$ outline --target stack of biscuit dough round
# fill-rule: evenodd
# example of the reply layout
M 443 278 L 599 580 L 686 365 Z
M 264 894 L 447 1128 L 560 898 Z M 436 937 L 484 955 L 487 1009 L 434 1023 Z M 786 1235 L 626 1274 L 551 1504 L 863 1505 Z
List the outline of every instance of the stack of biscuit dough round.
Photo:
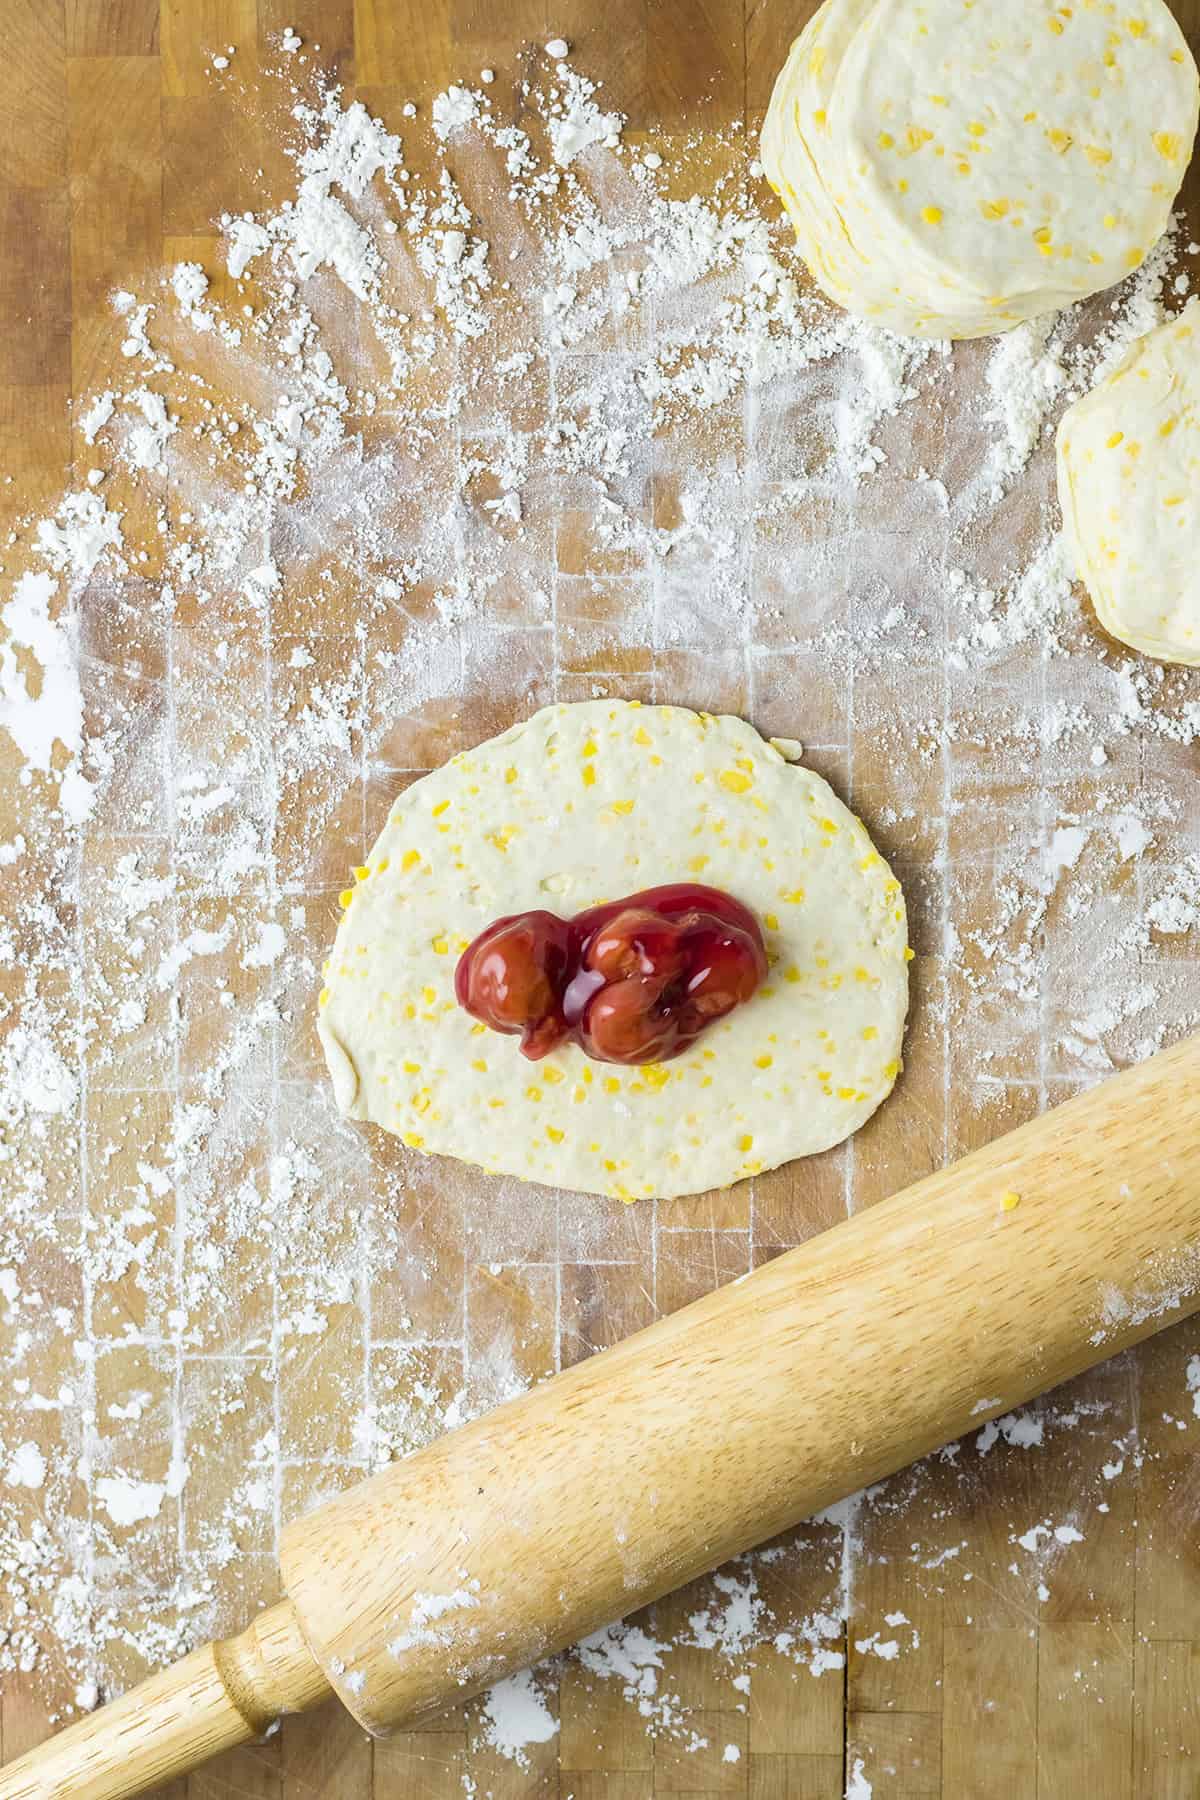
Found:
M 1111 286 L 1139 266 L 1166 226 L 1195 142 L 1200 88 L 1196 66 L 1180 28 L 1163 0 L 1083 1 L 1058 6 L 1045 0 L 827 0 L 794 45 L 774 89 L 761 140 L 764 171 L 793 219 L 802 253 L 823 291 L 847 309 L 897 333 L 941 340 L 996 333 Z

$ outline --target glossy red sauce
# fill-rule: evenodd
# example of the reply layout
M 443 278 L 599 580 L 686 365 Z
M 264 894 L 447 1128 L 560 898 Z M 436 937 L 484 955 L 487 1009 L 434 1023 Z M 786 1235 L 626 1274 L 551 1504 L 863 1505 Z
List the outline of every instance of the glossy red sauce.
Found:
M 463 953 L 456 970 L 456 999 L 471 1015 L 498 1032 L 520 1036 L 522 1053 L 536 1061 L 567 1041 L 575 1041 L 594 1060 L 630 1065 L 667 1061 L 687 1050 L 705 1028 L 751 998 L 768 973 L 764 941 L 758 921 L 746 907 L 721 890 L 688 884 L 655 888 L 585 911 L 569 921 L 543 910 L 503 917 L 486 928 Z

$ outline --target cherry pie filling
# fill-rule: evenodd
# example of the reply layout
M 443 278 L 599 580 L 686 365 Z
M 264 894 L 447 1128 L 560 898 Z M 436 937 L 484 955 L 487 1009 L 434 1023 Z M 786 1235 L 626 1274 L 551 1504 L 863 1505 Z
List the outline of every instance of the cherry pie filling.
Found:
M 462 955 L 456 970 L 456 997 L 467 1012 L 496 1032 L 520 1036 L 522 1053 L 539 1061 L 564 1042 L 573 1041 L 596 1061 L 637 1065 L 667 1061 L 685 1052 L 706 1028 L 750 999 L 766 976 L 768 967 L 761 926 L 746 907 L 721 890 L 689 884 L 653 888 L 588 910 L 567 921 L 548 911 L 530 911 L 498 919 L 479 934 Z

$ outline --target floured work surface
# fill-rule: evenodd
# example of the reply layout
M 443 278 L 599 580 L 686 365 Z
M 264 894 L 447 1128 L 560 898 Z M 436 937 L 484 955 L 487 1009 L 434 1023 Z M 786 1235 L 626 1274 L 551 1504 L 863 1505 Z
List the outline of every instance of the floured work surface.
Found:
M 390 1458 L 761 1261 L 1195 1025 L 1200 1017 L 1200 678 L 1132 658 L 1101 636 L 1057 561 L 1048 432 L 1063 405 L 1190 290 L 1197 209 L 1130 287 L 1064 319 L 946 355 L 870 333 L 810 298 L 736 120 L 758 117 L 800 13 L 707 11 L 712 37 L 611 7 L 602 32 L 550 20 L 573 44 L 565 75 L 542 18 L 514 6 L 484 40 L 455 35 L 441 8 L 399 27 L 393 8 L 325 6 L 295 19 L 230 3 L 192 6 L 75 16 L 66 49 L 43 22 L 11 27 L 5 155 L 16 246 L 6 314 L 3 439 L 12 526 L 0 593 L 2 1084 L 0 1611 L 4 1755 L 271 1597 L 279 1522 Z M 342 889 L 405 781 L 547 701 L 612 693 L 731 711 L 789 738 L 853 805 L 904 881 L 917 953 L 907 1071 L 890 1103 L 846 1150 L 707 1198 L 630 1207 L 483 1179 L 338 1121 L 316 1050 L 313 1007 Z M 1200 1410 L 1200 1336 L 1185 1327 L 423 1733 L 376 1747 L 326 1713 L 188 1783 L 190 1795 L 604 1794 L 1153 1795 L 1191 1791 L 1200 1741 L 1192 1697 L 1200 1600 L 1192 1460 Z M 338 67 L 361 85 L 323 94 L 318 76 Z

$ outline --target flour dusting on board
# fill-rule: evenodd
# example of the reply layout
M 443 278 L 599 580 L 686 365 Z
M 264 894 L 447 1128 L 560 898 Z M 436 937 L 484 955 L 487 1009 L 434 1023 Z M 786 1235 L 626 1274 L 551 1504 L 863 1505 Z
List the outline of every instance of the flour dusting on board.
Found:
M 625 143 L 620 105 L 550 40 L 522 82 L 488 69 L 381 121 L 320 77 L 312 50 L 290 28 L 278 41 L 279 132 L 295 168 L 291 190 L 222 216 L 219 256 L 129 274 L 116 296 L 105 381 L 76 405 L 77 475 L 56 506 L 17 521 L 0 575 L 0 747 L 19 795 L 18 828 L 0 846 L 0 1315 L 5 1333 L 0 1543 L 0 1669 L 36 1671 L 67 1715 L 208 1637 L 235 1629 L 270 1583 L 283 1520 L 816 1227 L 784 1178 L 747 1187 L 744 1215 L 722 1229 L 647 1205 L 636 1216 L 424 1164 L 338 1118 L 313 1051 L 312 1008 L 342 889 L 404 781 L 547 700 L 622 695 L 738 710 L 805 752 L 848 795 L 906 879 L 922 973 L 907 1085 L 931 1159 L 950 1157 L 986 1110 L 989 1132 L 1156 1048 L 1200 1017 L 1200 819 L 1185 799 L 1200 737 L 1198 678 L 1128 657 L 1094 630 L 1057 542 L 1047 444 L 1060 410 L 1190 290 L 1182 224 L 1121 291 L 981 346 L 910 344 L 833 311 L 811 292 L 740 129 L 692 143 L 685 163 Z M 748 1711 L 755 1679 L 841 1681 L 922 1653 L 910 1596 L 965 1595 L 977 1575 L 1028 1614 L 1149 1451 L 1128 1385 L 1098 1375 L 1081 1400 L 1001 1415 L 975 1436 L 570 1653 L 577 1678 L 605 1686 L 682 1756 L 738 1761 L 729 1720 Z M 476 1708 L 481 1743 L 524 1766 L 557 1735 L 561 1659 L 497 1687 Z M 1020 1457 L 1024 1492 L 1069 1470 L 1071 1513 L 1047 1496 L 1010 1521 L 1009 1566 L 988 1562 L 963 1523 L 998 1466 Z M 458 1629 L 480 1601 L 468 1588 L 417 1597 L 395 1653 Z M 710 1740 L 688 1683 L 700 1657 L 737 1696 Z M 1096 1323 L 1170 1303 L 1177 1266 L 1134 1296 L 1103 1296 Z M 1200 1418 L 1196 1359 L 1178 1371 L 1180 1428 Z M 846 1794 L 866 1800 L 870 1770 L 855 1757 Z M 213 57 L 213 80 L 237 82 L 237 56 Z M 857 1204 L 852 1152 L 842 1198 Z

